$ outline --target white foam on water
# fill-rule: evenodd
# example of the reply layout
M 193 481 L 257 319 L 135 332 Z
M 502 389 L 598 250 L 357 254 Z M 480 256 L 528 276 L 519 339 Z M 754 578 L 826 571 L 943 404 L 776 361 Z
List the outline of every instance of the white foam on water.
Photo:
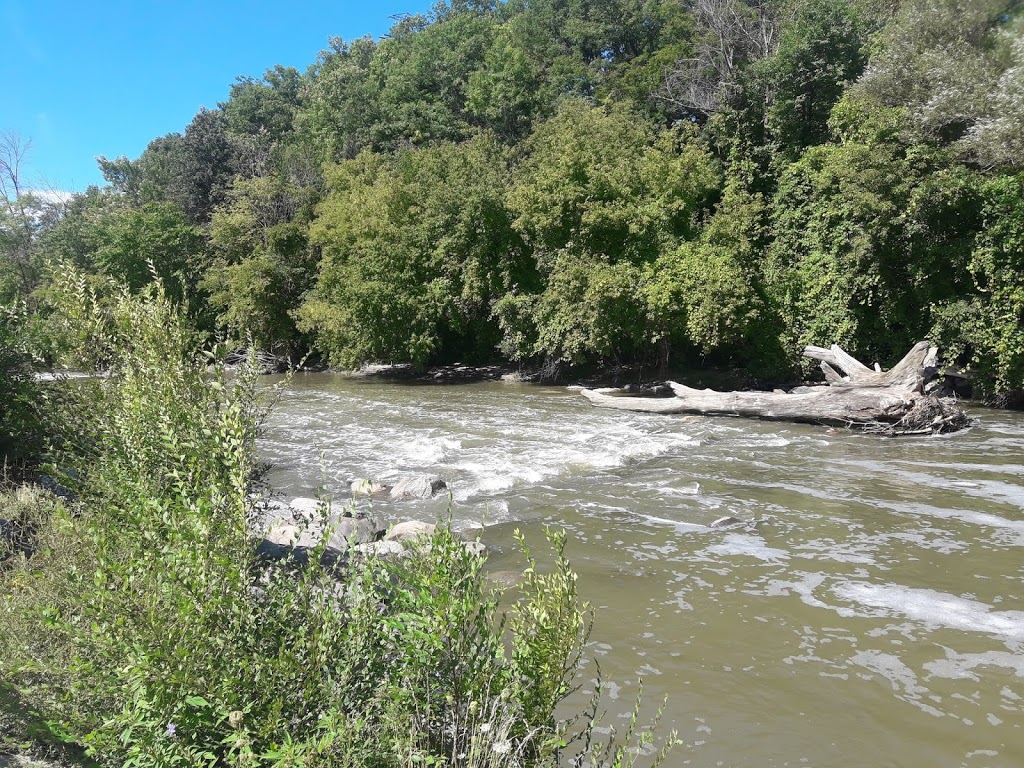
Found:
M 734 444 L 736 447 L 757 449 L 762 448 L 774 448 L 785 447 L 791 445 L 792 441 L 786 438 L 775 436 L 765 436 L 752 439 L 737 440 Z
M 920 684 L 916 673 L 896 655 L 874 650 L 860 650 L 850 658 L 850 662 L 886 679 L 891 685 L 899 698 L 913 704 L 925 712 L 937 717 L 943 717 L 946 713 L 922 700 L 929 695 L 929 689 Z
M 805 605 L 818 608 L 825 608 L 833 610 L 843 616 L 849 616 L 854 614 L 848 608 L 836 607 L 825 602 L 816 596 L 815 592 L 829 577 L 827 573 L 813 572 L 792 572 L 793 580 L 781 579 L 769 579 L 765 585 L 764 592 L 765 596 L 787 596 L 793 593 L 797 594 Z
M 834 585 L 831 590 L 841 599 L 880 611 L 880 615 L 900 615 L 932 625 L 970 632 L 979 632 L 997 635 L 1007 639 L 1024 640 L 1024 611 L 996 611 L 993 606 L 977 601 L 929 589 L 920 589 L 894 584 L 877 584 L 845 581 Z
M 922 514 L 941 519 L 954 519 L 969 524 L 991 529 L 1006 539 L 1005 543 L 1024 547 L 1024 521 L 1013 520 L 994 514 L 963 509 L 947 509 L 915 504 L 904 507 L 912 512 Z
M 1019 678 L 1024 678 L 1024 657 L 1017 653 L 993 650 L 977 653 L 960 653 L 945 647 L 945 658 L 927 662 L 923 666 L 933 676 L 946 679 L 968 679 L 979 682 L 982 678 L 975 670 L 987 668 L 1001 668 L 1011 671 Z M 1003 698 L 1013 701 L 1020 701 L 1019 697 L 1007 688 L 1002 691 Z
M 462 446 L 461 440 L 443 436 L 432 436 L 424 435 L 404 443 L 393 446 L 396 465 L 401 466 L 420 467 L 426 465 L 433 465 L 444 461 L 446 457 L 460 450 Z
M 708 554 L 729 557 L 739 556 L 755 558 L 764 562 L 777 562 L 789 559 L 789 553 L 780 549 L 769 547 L 762 537 L 754 534 L 744 534 L 732 533 L 725 535 L 721 543 L 707 547 L 704 552 Z
M 399 463 L 408 467 L 454 477 L 455 498 L 466 501 L 481 493 L 488 494 L 541 483 L 553 477 L 584 474 L 596 470 L 607 470 L 699 445 L 699 441 L 684 433 L 652 429 L 651 423 L 631 419 L 603 424 L 596 430 L 585 424 L 580 428 L 572 422 L 559 423 L 549 417 L 532 423 L 519 422 L 501 439 L 487 439 L 480 425 L 467 425 L 473 432 L 415 438 L 406 442 L 408 447 L 398 452 Z M 490 423 L 482 426 L 492 432 L 509 425 Z
M 657 494 L 670 497 L 678 497 L 693 496 L 700 493 L 701 488 L 699 482 L 693 482 L 680 486 L 675 486 L 661 485 L 653 489 Z
M 884 677 L 893 684 L 894 689 L 900 689 L 912 694 L 918 694 L 927 693 L 926 689 L 919 684 L 917 674 L 897 656 L 876 650 L 859 650 L 849 659 L 852 663 L 870 670 Z
M 645 522 L 671 526 L 682 532 L 688 532 L 707 531 L 709 527 L 699 524 L 659 517 L 646 514 L 635 515 Z

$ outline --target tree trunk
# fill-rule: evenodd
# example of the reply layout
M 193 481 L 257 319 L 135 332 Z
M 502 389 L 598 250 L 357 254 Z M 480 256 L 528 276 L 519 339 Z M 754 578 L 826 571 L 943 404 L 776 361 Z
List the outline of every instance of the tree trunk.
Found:
M 835 345 L 828 349 L 807 346 L 803 355 L 820 361 L 828 386 L 799 387 L 790 392 L 719 392 L 707 389 L 701 391 L 669 381 L 674 396 L 665 398 L 630 397 L 611 391 L 583 390 L 582 394 L 598 407 L 663 414 L 731 415 L 776 420 L 847 426 L 883 434 L 925 434 L 953 431 L 970 425 L 967 415 L 955 404 L 924 393 L 924 384 L 935 374 L 937 350 L 926 342 L 920 342 L 892 369 L 885 372 L 869 368 Z

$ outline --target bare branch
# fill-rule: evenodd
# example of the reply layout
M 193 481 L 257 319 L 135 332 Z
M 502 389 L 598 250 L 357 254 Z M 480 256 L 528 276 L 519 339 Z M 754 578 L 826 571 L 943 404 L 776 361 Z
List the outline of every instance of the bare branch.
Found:
M 684 110 L 710 116 L 724 107 L 735 105 L 740 94 L 740 74 L 747 63 L 769 57 L 777 48 L 780 19 L 773 5 L 763 0 L 694 0 L 692 11 L 699 34 L 693 56 L 679 60 L 667 75 L 655 98 Z

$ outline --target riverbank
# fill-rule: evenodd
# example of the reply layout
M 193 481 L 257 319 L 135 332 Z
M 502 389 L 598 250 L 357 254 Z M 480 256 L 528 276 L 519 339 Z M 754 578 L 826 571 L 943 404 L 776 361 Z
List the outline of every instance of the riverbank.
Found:
M 669 379 L 692 386 L 737 389 L 756 389 L 760 383 L 747 372 L 740 369 L 710 368 L 674 368 L 660 369 L 639 365 L 622 365 L 568 369 L 555 374 L 549 369 L 542 367 L 520 366 L 509 364 L 469 365 L 454 363 L 417 369 L 409 364 L 369 364 L 355 370 L 333 369 L 313 369 L 313 372 L 325 371 L 355 378 L 365 378 L 398 383 L 451 384 L 499 381 L 559 386 L 616 387 L 633 385 L 641 387 L 659 383 Z

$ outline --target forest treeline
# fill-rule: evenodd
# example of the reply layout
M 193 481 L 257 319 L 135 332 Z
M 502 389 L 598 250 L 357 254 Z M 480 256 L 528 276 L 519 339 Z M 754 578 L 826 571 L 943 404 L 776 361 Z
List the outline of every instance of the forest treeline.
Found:
M 383 39 L 334 40 L 305 73 L 279 66 L 235 82 L 225 103 L 199 111 L 182 132 L 155 138 L 138 158 L 99 159 L 107 185 L 49 204 L 18 188 L 18 141 L 6 144 L 0 304 L 21 301 L 42 312 L 34 331 L 56 357 L 63 340 L 46 329 L 48 264 L 72 264 L 89 274 L 116 276 L 136 291 L 158 279 L 186 302 L 194 325 L 294 358 L 312 349 L 341 367 L 372 360 L 424 364 L 510 360 L 548 367 L 629 362 L 742 366 L 766 382 L 796 376 L 802 345 L 839 343 L 859 358 L 889 364 L 922 337 L 942 345 L 948 363 L 971 369 L 979 395 L 1004 399 L 1024 390 L 1024 31 L 1019 0 L 453 0 L 424 15 L 403 16 Z

